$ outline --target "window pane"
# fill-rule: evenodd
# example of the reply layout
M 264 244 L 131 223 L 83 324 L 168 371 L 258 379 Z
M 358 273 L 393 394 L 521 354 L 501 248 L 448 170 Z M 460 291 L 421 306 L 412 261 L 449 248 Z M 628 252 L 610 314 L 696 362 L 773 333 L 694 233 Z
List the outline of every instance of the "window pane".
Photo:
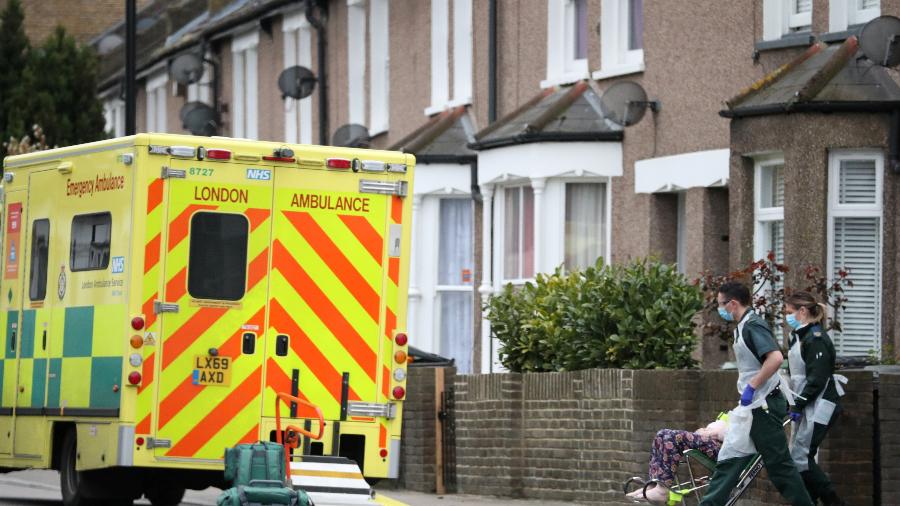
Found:
M 249 227 L 247 219 L 243 215 L 201 212 L 192 216 L 188 273 L 188 291 L 193 298 L 224 300 L 238 300 L 244 295 L 246 278 L 248 237 Z
M 844 294 L 847 299 L 844 312 L 839 316 L 843 327 L 842 333 L 835 333 L 835 344 L 839 355 L 866 355 L 872 350 L 879 350 L 881 341 L 880 328 L 881 308 L 881 243 L 880 217 L 840 217 L 834 219 L 834 247 L 833 256 L 835 269 L 849 269 L 849 277 L 854 286 L 845 288 Z
M 473 259 L 472 204 L 469 199 L 441 199 L 440 204 L 439 239 L 439 267 L 438 284 L 455 286 L 472 284 Z
M 575 25 L 573 30 L 574 38 L 574 55 L 575 59 L 583 59 L 587 58 L 587 0 L 574 0 L 575 13 L 574 18 Z
M 472 339 L 473 305 L 473 295 L 471 291 L 440 292 L 440 352 L 443 356 L 452 358 L 456 361 L 457 371 L 463 374 L 471 372 Z
M 49 220 L 48 219 L 37 220 L 33 223 L 31 256 L 30 265 L 30 283 L 29 294 L 30 300 L 34 301 L 43 300 L 46 294 L 49 241 Z
M 778 263 L 783 263 L 784 259 L 784 224 L 783 220 L 778 220 L 767 223 L 768 248 L 767 255 L 769 251 L 773 251 L 775 256 L 775 261 Z
M 859 0 L 859 8 L 862 10 L 880 8 L 880 0 Z
M 634 50 L 643 49 L 643 33 L 644 25 L 643 0 L 628 0 L 629 18 L 629 50 Z
M 106 269 L 109 263 L 110 247 L 111 221 L 111 213 L 97 213 L 99 214 L 82 215 L 74 217 L 72 225 L 72 234 L 70 258 L 70 267 L 72 271 L 95 270 Z
M 599 257 L 603 255 L 605 233 L 604 229 L 605 221 L 605 185 L 601 183 L 575 183 L 566 185 L 565 222 L 565 267 L 570 270 L 580 269 L 593 265 Z
M 792 7 L 793 9 L 792 14 L 799 14 L 804 13 L 811 12 L 812 8 L 812 0 L 792 0 Z
M 876 168 L 874 160 L 843 160 L 840 165 L 838 194 L 840 204 L 876 204 Z
M 522 188 L 523 214 L 523 222 L 522 226 L 523 232 L 522 259 L 522 278 L 532 278 L 535 272 L 534 261 L 534 199 L 532 187 L 528 186 Z
M 779 165 L 763 166 L 761 174 L 761 199 L 760 206 L 764 208 L 783 207 L 784 203 L 784 171 L 783 165 Z
M 505 192 L 504 213 L 504 279 L 515 279 L 519 277 L 520 248 L 520 216 L 519 212 L 520 206 L 520 188 L 507 188 Z

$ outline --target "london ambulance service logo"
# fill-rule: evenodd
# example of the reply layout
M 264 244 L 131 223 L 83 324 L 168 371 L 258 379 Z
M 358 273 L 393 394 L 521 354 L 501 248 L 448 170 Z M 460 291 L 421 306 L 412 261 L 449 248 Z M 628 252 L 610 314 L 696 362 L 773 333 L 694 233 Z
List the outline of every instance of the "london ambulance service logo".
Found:
M 61 301 L 64 297 L 66 292 L 66 286 L 67 282 L 65 270 L 65 266 L 61 266 L 61 271 L 58 278 L 58 296 Z

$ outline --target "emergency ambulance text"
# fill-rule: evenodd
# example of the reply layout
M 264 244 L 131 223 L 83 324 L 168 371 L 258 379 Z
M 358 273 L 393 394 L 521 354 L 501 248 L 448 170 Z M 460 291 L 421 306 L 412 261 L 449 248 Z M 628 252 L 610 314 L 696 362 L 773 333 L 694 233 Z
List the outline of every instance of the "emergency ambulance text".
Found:
M 291 207 L 328 210 L 335 211 L 349 211 L 369 213 L 369 199 L 361 197 L 353 197 L 295 193 L 291 202 Z
M 97 175 L 95 179 L 82 180 L 78 181 L 67 180 L 67 196 L 77 195 L 79 198 L 86 195 L 92 195 L 96 192 L 109 191 L 114 190 L 123 189 L 125 185 L 125 176 L 112 176 L 110 173 L 105 175 Z

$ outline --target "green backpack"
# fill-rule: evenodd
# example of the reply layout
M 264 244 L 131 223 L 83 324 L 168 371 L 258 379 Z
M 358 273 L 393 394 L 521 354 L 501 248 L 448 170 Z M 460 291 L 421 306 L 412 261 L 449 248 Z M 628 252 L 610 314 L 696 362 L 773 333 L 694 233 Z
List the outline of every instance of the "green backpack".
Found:
M 225 450 L 225 480 L 235 487 L 251 485 L 251 481 L 277 481 L 284 485 L 286 477 L 284 446 L 273 442 L 256 442 L 258 443 L 241 444 Z
M 217 499 L 217 506 L 264 506 L 275 505 L 298 506 L 314 506 L 305 491 L 275 486 L 238 486 L 224 491 Z

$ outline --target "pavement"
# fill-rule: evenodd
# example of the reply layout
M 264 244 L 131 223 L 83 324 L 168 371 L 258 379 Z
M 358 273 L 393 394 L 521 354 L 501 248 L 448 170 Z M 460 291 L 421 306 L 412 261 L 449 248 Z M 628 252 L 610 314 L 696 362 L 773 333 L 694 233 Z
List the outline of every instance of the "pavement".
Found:
M 37 506 L 61 506 L 61 494 L 59 488 L 59 475 L 56 471 L 30 470 L 4 474 L 0 474 L 0 505 Z M 439 495 L 391 489 L 377 490 L 375 503 L 385 506 L 447 506 L 456 505 L 479 506 L 537 506 L 562 506 L 570 503 L 522 500 L 494 497 L 454 494 Z M 182 506 L 214 506 L 221 490 L 211 488 L 203 491 L 187 491 Z M 139 500 L 134 505 L 150 505 L 148 500 Z

